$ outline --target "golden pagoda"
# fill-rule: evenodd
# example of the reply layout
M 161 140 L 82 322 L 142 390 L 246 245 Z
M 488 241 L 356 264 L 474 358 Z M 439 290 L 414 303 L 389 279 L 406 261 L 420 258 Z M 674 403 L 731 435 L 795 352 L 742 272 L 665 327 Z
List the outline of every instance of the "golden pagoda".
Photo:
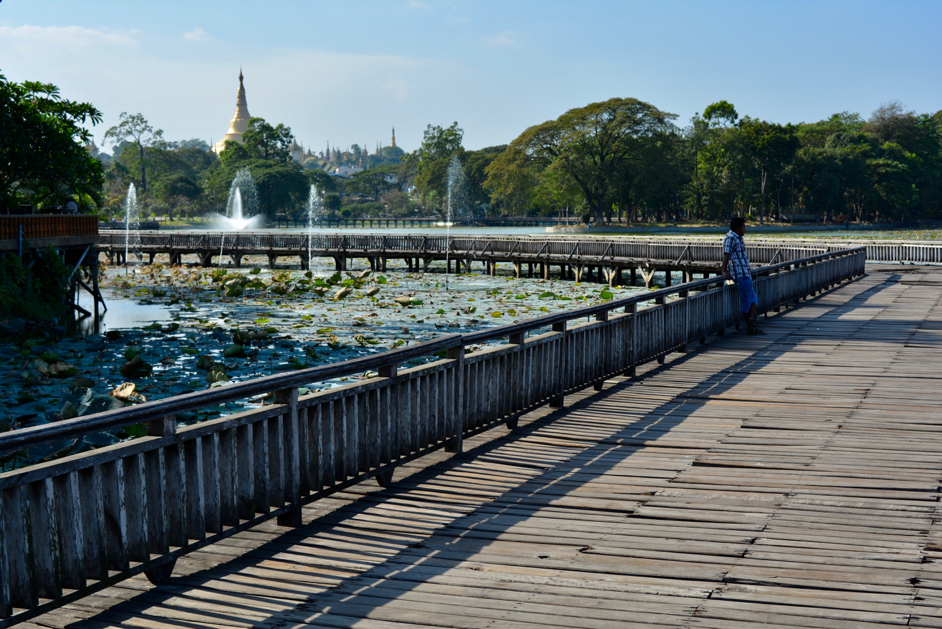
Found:
M 241 144 L 243 133 L 247 130 L 250 117 L 247 107 L 245 91 L 242 72 L 240 67 L 239 82 L 239 87 L 237 95 L 236 111 L 230 123 L 229 130 L 219 143 L 216 143 L 213 147 L 214 152 L 218 154 L 225 148 L 226 141 L 234 141 Z

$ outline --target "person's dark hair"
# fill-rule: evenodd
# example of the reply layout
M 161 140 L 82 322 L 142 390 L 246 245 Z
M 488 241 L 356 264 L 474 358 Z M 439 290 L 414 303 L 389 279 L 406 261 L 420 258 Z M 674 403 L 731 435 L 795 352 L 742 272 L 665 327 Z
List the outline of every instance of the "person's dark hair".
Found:
M 736 216 L 731 219 L 730 226 L 730 230 L 735 230 L 740 227 L 744 226 L 746 221 L 743 217 Z

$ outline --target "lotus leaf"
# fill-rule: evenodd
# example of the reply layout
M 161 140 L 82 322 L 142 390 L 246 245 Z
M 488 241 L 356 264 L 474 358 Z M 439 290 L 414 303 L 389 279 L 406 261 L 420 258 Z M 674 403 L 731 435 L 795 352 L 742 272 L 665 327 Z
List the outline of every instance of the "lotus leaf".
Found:
M 77 374 L 78 370 L 75 366 L 64 362 L 57 362 L 50 365 L 49 364 L 48 373 L 51 376 L 60 378 L 73 376 Z
M 121 375 L 127 378 L 137 378 L 146 376 L 150 374 L 152 370 L 152 366 L 143 361 L 140 355 L 135 355 L 134 357 L 123 365 L 120 370 Z
M 224 353 L 224 357 L 229 358 L 245 358 L 246 356 L 243 346 L 240 344 L 232 344 L 225 348 Z

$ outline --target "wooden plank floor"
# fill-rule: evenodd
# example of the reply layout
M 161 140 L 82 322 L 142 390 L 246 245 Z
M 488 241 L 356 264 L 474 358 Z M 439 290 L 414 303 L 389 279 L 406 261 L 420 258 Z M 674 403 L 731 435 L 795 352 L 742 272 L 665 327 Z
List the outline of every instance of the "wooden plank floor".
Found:
M 367 483 L 307 509 L 303 528 L 264 526 L 181 559 L 171 582 L 156 588 L 140 577 L 32 621 L 33 627 L 156 627 L 164 629 L 207 627 L 362 627 L 367 629 L 518 627 L 880 627 L 901 626 L 942 627 L 942 526 L 939 505 L 942 459 L 942 270 L 881 266 L 860 279 L 765 320 L 766 338 L 733 333 L 651 367 L 639 379 L 610 381 L 603 392 L 567 397 L 568 408 L 531 414 L 512 435 L 500 429 L 466 442 L 466 455 L 423 460 L 401 470 L 389 491 Z

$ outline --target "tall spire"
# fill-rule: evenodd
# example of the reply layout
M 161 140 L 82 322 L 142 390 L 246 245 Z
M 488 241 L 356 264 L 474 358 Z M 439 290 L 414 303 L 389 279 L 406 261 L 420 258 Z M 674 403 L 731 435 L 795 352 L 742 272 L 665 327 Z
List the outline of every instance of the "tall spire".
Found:
M 248 110 L 241 66 L 240 65 L 239 80 L 239 87 L 237 93 L 236 111 L 230 123 L 229 130 L 219 143 L 214 146 L 213 150 L 217 153 L 221 152 L 225 147 L 225 141 L 234 141 L 242 144 L 242 134 L 247 130 L 250 117 Z
M 391 148 L 392 147 L 396 147 L 395 133 L 395 129 L 393 125 L 392 130 Z

